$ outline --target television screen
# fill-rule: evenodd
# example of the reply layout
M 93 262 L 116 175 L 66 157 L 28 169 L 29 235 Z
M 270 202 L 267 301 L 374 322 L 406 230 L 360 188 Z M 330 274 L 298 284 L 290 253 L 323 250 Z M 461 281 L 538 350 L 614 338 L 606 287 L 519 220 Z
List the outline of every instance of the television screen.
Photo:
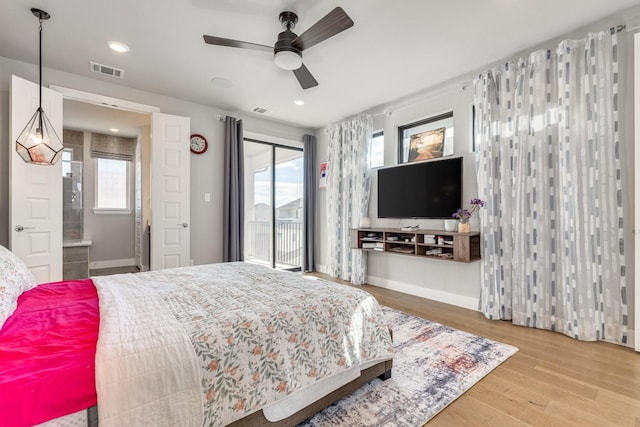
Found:
M 378 169 L 378 218 L 421 218 L 440 219 L 449 218 L 462 205 L 462 157 L 414 163 L 409 163 L 398 166 Z

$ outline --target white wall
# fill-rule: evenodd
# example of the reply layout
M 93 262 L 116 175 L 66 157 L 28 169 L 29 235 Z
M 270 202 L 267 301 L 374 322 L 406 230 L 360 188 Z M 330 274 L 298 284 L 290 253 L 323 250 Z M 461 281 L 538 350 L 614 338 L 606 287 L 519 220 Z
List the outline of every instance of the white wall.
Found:
M 84 239 L 91 240 L 92 244 L 89 249 L 89 263 L 99 262 L 98 263 L 126 260 L 122 265 L 134 265 L 135 251 L 135 231 L 134 190 L 130 195 L 130 205 L 132 209 L 130 213 L 106 214 L 94 214 L 95 198 L 95 192 L 96 160 L 90 156 L 91 138 L 91 132 L 83 132 L 84 139 L 83 182 L 84 191 L 83 202 L 84 228 Z M 129 173 L 130 182 L 134 183 L 134 164 L 132 161 Z
M 310 130 L 280 123 L 268 121 L 258 117 L 235 114 L 223 110 L 153 93 L 138 90 L 115 84 L 105 78 L 93 79 L 55 70 L 43 68 L 43 83 L 46 87 L 51 84 L 159 107 L 163 113 L 191 117 L 191 132 L 204 135 L 209 143 L 209 149 L 204 155 L 191 155 L 191 257 L 195 264 L 222 262 L 222 205 L 223 191 L 224 123 L 216 120 L 217 115 L 232 115 L 243 120 L 244 131 L 256 134 L 300 141 L 305 133 L 311 133 Z M 8 154 L 13 145 L 8 139 L 10 76 L 14 74 L 34 82 L 38 82 L 38 67 L 35 65 L 0 57 L 0 244 L 8 245 Z M 211 202 L 204 202 L 204 193 L 211 193 Z
M 480 287 L 480 262 L 466 264 L 438 260 L 418 258 L 386 253 L 368 253 L 368 283 L 393 289 L 470 308 L 477 309 Z M 384 130 L 385 152 L 385 166 L 397 165 L 397 134 L 399 126 L 450 111 L 454 112 L 454 156 L 463 156 L 463 200 L 467 201 L 477 196 L 475 169 L 475 159 L 472 152 L 471 125 L 471 109 L 473 98 L 470 89 L 464 91 L 460 90 L 458 84 L 441 87 L 420 99 L 409 101 L 385 108 L 386 113 L 376 115 L 374 119 L 374 130 Z M 377 170 L 372 172 L 371 195 L 369 213 L 373 227 L 399 227 L 418 224 L 421 228 L 444 229 L 443 220 L 424 220 L 408 219 L 404 220 L 377 218 Z M 326 229 L 326 190 L 318 190 L 318 234 L 320 242 L 318 249 L 318 267 L 322 272 L 326 268 L 330 251 L 323 237 L 330 231 Z M 319 162 L 327 160 L 327 148 L 328 138 L 323 132 L 318 132 L 319 148 L 317 156 Z M 472 218 L 472 229 L 478 230 L 477 218 Z

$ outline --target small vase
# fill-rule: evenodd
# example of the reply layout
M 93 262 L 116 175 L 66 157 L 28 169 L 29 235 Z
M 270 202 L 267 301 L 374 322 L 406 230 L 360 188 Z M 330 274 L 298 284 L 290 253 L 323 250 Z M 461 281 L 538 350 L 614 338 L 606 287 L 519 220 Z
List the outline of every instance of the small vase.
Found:
M 370 218 L 366 217 L 363 217 L 360 221 L 359 229 L 360 228 L 371 228 L 371 222 Z
M 444 221 L 444 227 L 445 231 L 453 232 L 456 231 L 457 227 L 459 221 L 455 219 L 447 219 L 445 220 Z
M 458 233 L 469 233 L 470 231 L 470 223 L 468 222 L 459 222 L 458 225 Z

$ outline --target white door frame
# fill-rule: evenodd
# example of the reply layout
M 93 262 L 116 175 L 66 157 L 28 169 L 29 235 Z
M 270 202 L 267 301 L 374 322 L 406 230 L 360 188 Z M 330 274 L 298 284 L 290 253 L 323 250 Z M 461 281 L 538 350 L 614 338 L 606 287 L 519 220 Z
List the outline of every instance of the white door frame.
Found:
M 64 99 L 85 102 L 105 107 L 140 113 L 145 113 L 150 114 L 154 112 L 160 112 L 160 108 L 158 107 L 148 105 L 101 95 L 55 85 L 50 85 L 49 88 L 58 92 L 62 93 Z
M 635 248 L 635 258 L 634 262 L 635 270 L 634 290 L 635 298 L 634 305 L 635 329 L 634 340 L 635 350 L 640 352 L 640 171 L 640 68 L 640 32 L 634 35 L 634 130 L 635 134 L 634 145 L 634 169 L 635 173 L 634 182 L 634 201 L 635 215 L 633 229 Z

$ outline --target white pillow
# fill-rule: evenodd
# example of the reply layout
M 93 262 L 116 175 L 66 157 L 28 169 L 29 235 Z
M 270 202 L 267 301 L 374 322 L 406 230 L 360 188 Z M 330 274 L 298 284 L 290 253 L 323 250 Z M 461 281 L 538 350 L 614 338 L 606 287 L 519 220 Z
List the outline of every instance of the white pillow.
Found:
M 16 309 L 18 297 L 24 292 L 35 287 L 37 284 L 34 276 L 21 259 L 7 249 L 0 245 L 0 328 Z

